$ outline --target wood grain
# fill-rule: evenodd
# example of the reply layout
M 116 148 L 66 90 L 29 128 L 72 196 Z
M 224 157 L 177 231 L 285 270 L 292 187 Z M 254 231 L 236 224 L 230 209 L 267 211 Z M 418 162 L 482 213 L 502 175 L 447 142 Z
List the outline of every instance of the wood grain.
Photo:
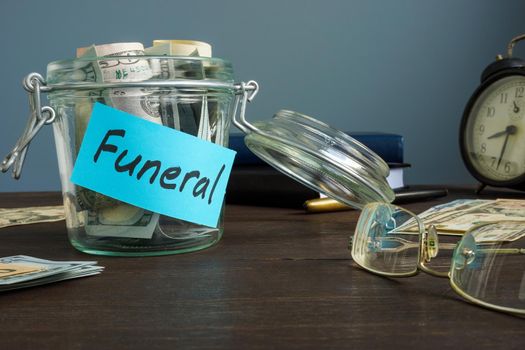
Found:
M 525 319 L 483 309 L 466 303 L 450 289 L 447 280 L 422 274 L 408 279 L 389 279 L 376 276 L 354 267 L 347 249 L 348 238 L 352 233 L 359 213 L 355 211 L 309 215 L 299 209 L 228 206 L 226 213 L 226 231 L 221 243 L 207 250 L 190 254 L 142 258 L 116 258 L 91 256 L 76 251 L 69 243 L 64 222 L 1 229 L 0 256 L 23 254 L 58 260 L 98 260 L 106 269 L 102 275 L 0 294 L 0 349 L 238 349 L 390 349 L 493 348 L 522 349 L 525 342 Z M 60 203 L 60 195 L 56 193 L 0 193 L 0 207 L 29 206 Z M 404 206 L 418 213 L 433 205 L 461 197 L 471 197 L 472 193 L 456 189 L 449 197 Z M 486 197 L 501 197 L 501 193 L 489 191 Z

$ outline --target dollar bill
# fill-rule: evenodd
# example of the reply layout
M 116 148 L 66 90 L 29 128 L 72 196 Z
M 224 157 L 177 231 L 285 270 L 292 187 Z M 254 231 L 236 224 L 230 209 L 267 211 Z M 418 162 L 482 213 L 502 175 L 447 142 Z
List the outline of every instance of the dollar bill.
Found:
M 211 139 L 212 134 L 211 131 L 210 120 L 208 110 L 208 101 L 207 96 L 203 96 L 202 98 L 201 111 L 199 121 L 199 127 L 197 132 L 197 136 L 201 139 L 209 141 L 213 141 Z
M 157 43 L 151 48 L 144 50 L 141 43 L 118 43 L 103 45 L 95 45 L 77 50 L 77 54 L 87 60 L 83 75 L 88 81 L 105 83 L 126 82 L 133 82 L 159 79 L 163 80 L 184 79 L 205 79 L 205 66 L 202 59 L 165 59 L 159 56 L 211 56 L 211 46 L 205 43 L 184 41 Z M 82 94 L 90 94 L 85 100 L 87 104 L 76 104 L 76 138 L 81 141 L 88 123 L 93 102 L 99 101 L 147 120 L 173 128 L 212 142 L 213 133 L 217 131 L 222 134 L 224 127 L 212 122 L 210 115 L 215 116 L 214 120 L 219 120 L 216 103 L 209 103 L 206 96 L 195 98 L 194 94 L 182 94 L 175 88 L 114 88 L 97 91 L 78 92 Z M 155 232 L 163 234 L 158 224 L 159 215 L 126 204 L 92 191 L 82 188 L 77 189 L 78 204 L 81 210 L 86 210 L 86 233 L 91 236 L 133 238 L 151 238 Z M 90 60 L 91 58 L 104 56 L 104 59 Z
M 144 46 L 140 43 L 113 43 L 102 45 L 93 45 L 87 48 L 76 50 L 81 53 L 81 58 L 91 60 L 86 60 L 86 64 L 92 73 L 84 75 L 87 81 L 102 83 L 118 83 L 148 81 L 153 75 L 148 59 L 139 58 L 144 55 Z M 146 88 L 112 88 L 110 89 L 103 89 L 99 94 L 104 100 L 106 104 L 118 109 L 140 117 L 147 120 L 160 124 L 160 114 L 157 108 L 152 108 L 152 104 L 147 102 L 147 96 L 151 94 Z M 91 113 L 89 109 L 87 114 L 83 112 L 80 117 L 89 120 Z M 89 99 L 88 103 L 93 104 Z
M 39 207 L 13 208 L 0 208 L 0 228 L 12 226 L 47 222 L 51 222 L 64 220 L 64 206 L 41 206 Z
M 434 225 L 438 230 L 446 232 L 456 232 L 461 233 L 465 232 L 476 225 L 493 222 L 512 221 L 520 221 L 525 223 L 525 200 L 498 199 L 489 201 L 483 204 L 465 210 L 455 211 L 443 216 L 438 217 L 431 220 L 425 220 L 425 224 L 430 225 Z
M 79 207 L 87 210 L 86 234 L 96 236 L 106 236 L 136 238 L 150 238 L 153 234 L 158 215 L 146 214 L 144 210 L 121 202 L 84 188 L 78 188 L 77 193 Z M 151 68 L 148 60 L 140 57 L 144 55 L 144 46 L 140 43 L 113 43 L 104 45 L 95 45 L 77 50 L 77 55 L 83 58 L 92 59 L 86 61 L 92 73 L 84 75 L 99 83 L 137 82 L 149 80 L 152 76 Z M 158 100 L 154 95 L 154 88 L 117 88 L 105 89 L 98 91 L 80 92 L 90 94 L 83 105 L 76 104 L 76 134 L 77 140 L 81 140 L 89 121 L 94 100 L 101 100 L 106 104 L 158 124 L 162 123 Z
M 0 263 L 0 279 L 5 279 L 5 278 L 14 276 L 37 272 L 42 270 L 42 268 L 37 266 L 28 266 L 20 264 Z
M 100 209 L 96 211 L 89 211 L 86 226 L 86 233 L 91 236 L 108 237 L 135 238 L 150 239 L 158 223 L 160 215 L 128 204 L 123 204 L 112 207 Z
M 184 59 L 182 56 L 175 59 L 168 53 L 170 52 L 161 50 L 157 47 L 145 49 L 145 55 L 156 56 L 149 59 L 153 78 L 161 80 L 188 79 L 203 79 L 205 76 L 204 66 L 202 61 L 193 59 Z
M 152 74 L 148 60 L 139 58 L 144 55 L 144 46 L 140 43 L 112 43 L 114 44 L 96 45 L 77 49 L 77 56 L 85 60 L 85 64 L 78 76 L 84 77 L 84 82 L 101 83 L 136 82 L 145 81 L 151 78 Z M 147 120 L 160 124 L 160 112 L 149 103 L 147 97 L 150 93 L 145 88 L 120 88 L 116 89 L 103 89 L 77 92 L 79 99 L 75 106 L 75 114 L 77 150 L 78 151 L 90 118 L 94 102 L 101 102 L 123 111 L 133 114 Z M 114 61 L 111 57 L 115 57 Z M 104 59 L 97 58 L 104 57 Z
M 22 255 L 15 256 L 0 258 L 0 291 L 3 291 L 34 286 L 63 280 L 99 274 L 104 268 L 99 266 L 93 261 L 53 261 Z
M 218 126 L 218 119 L 217 103 L 209 101 L 207 95 L 199 96 L 194 92 L 190 93 L 172 88 L 159 91 L 161 97 L 160 104 L 162 113 L 161 117 L 164 126 L 176 129 L 200 138 L 207 141 L 214 142 L 214 136 L 216 132 L 223 134 L 223 125 Z M 208 61 L 192 58 L 185 60 L 184 57 L 211 57 L 211 45 L 202 42 L 182 40 L 155 40 L 152 47 L 145 49 L 146 55 L 154 56 L 150 61 L 154 78 L 161 80 L 192 79 L 201 80 L 206 79 L 206 72 L 209 68 Z M 159 223 L 155 230 L 155 236 L 188 241 L 192 239 L 197 239 L 217 231 L 216 229 L 212 229 L 181 221 L 168 223 L 169 231 L 164 231 Z M 219 142 L 222 146 L 223 140 L 222 135 Z M 177 60 L 172 58 L 172 56 L 178 56 Z
M 158 56 L 178 56 L 178 58 L 168 57 L 164 58 L 160 57 L 151 58 L 151 65 L 153 76 L 161 80 L 188 79 L 194 79 L 199 80 L 206 79 L 207 73 L 215 68 L 206 60 L 200 60 L 192 59 L 184 60 L 183 57 L 199 57 L 212 58 L 212 47 L 207 43 L 189 40 L 154 40 L 152 47 L 144 49 L 147 55 Z M 172 115 L 166 113 L 162 123 L 167 126 L 172 126 L 184 132 L 215 143 L 224 144 L 223 131 L 225 126 L 221 124 L 224 120 L 217 118 L 217 103 L 208 100 L 206 96 L 202 96 L 200 101 L 189 101 L 192 99 L 177 99 L 178 92 L 174 89 L 168 92 L 169 97 L 164 99 L 169 106 L 165 106 L 166 102 L 161 102 L 161 110 L 166 111 L 173 111 Z M 217 140 L 212 138 L 217 133 Z M 214 124 L 214 120 L 219 122 Z
M 483 226 L 477 230 L 475 238 L 476 242 L 484 242 L 482 243 L 491 242 L 512 242 L 525 237 L 525 222 L 521 224 L 514 222 L 511 223 L 507 222 L 501 222 L 495 225 L 489 225 Z
M 460 199 L 438 205 L 432 207 L 417 216 L 423 221 L 426 226 L 434 224 L 436 220 L 440 220 L 450 216 L 451 215 L 460 214 L 477 207 L 490 203 L 492 200 L 470 199 Z M 411 219 L 401 226 L 400 229 L 416 232 L 418 231 L 418 226 L 415 220 Z
M 155 55 L 163 55 L 163 54 L 175 56 L 183 56 L 206 57 L 212 57 L 212 46 L 209 44 L 204 42 L 191 40 L 153 40 L 153 46 L 148 50 L 150 50 L 148 54 Z
M 153 75 L 159 79 L 192 79 L 201 80 L 206 78 L 207 61 L 195 59 L 184 60 L 182 56 L 193 57 L 211 57 L 211 45 L 200 41 L 184 40 L 153 40 L 153 46 L 144 50 L 147 55 L 158 56 L 167 56 L 166 58 L 160 57 L 151 57 L 151 64 Z M 163 92 L 164 96 L 160 103 L 162 112 L 170 111 L 173 113 L 163 114 L 163 124 L 208 141 L 212 141 L 213 131 L 218 130 L 211 125 L 210 116 L 210 110 L 215 116 L 217 107 L 215 103 L 210 103 L 206 96 L 186 96 L 181 98 L 182 94 L 174 88 Z M 176 59 L 170 56 L 180 56 Z
M 484 223 L 508 221 L 525 222 L 525 200 L 507 199 L 490 200 L 472 199 L 461 199 L 433 207 L 418 215 L 426 228 L 432 225 L 440 232 L 456 233 L 460 235 L 473 227 Z M 415 220 L 409 220 L 397 229 L 412 232 L 418 232 L 418 227 Z
M 151 59 L 150 62 L 153 76 L 159 79 L 165 80 L 184 79 L 204 79 L 205 75 L 205 65 L 203 61 L 189 59 L 184 61 L 184 57 L 211 57 L 211 45 L 203 42 L 186 40 L 153 40 L 153 46 L 145 49 L 145 54 L 152 56 L 179 56 L 178 60 L 170 57 L 163 58 L 161 57 Z

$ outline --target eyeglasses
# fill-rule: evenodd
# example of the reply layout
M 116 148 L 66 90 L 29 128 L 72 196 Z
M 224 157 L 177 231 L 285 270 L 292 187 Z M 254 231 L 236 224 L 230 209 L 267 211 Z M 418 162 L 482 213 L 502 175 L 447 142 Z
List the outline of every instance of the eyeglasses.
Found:
M 406 277 L 413 276 L 422 271 L 438 277 L 448 277 L 453 290 L 472 303 L 495 310 L 517 314 L 525 315 L 525 222 L 507 221 L 478 225 L 466 232 L 456 244 L 446 243 L 439 243 L 437 230 L 433 225 L 426 229 L 420 219 L 414 214 L 400 207 L 385 203 L 371 203 L 364 207 L 358 221 L 351 245 L 351 254 L 354 261 L 363 268 L 375 274 L 390 277 Z M 439 250 L 453 249 L 451 265 L 448 272 L 438 271 L 428 265 L 438 254 Z

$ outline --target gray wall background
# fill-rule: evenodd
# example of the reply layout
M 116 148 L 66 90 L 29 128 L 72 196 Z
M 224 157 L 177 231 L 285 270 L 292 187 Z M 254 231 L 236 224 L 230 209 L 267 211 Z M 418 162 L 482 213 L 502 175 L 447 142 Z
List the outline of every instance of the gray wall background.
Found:
M 279 108 L 293 109 L 313 116 L 343 130 L 392 132 L 405 135 L 405 159 L 413 165 L 406 173 L 406 182 L 411 184 L 432 183 L 468 184 L 475 182 L 462 165 L 458 148 L 458 128 L 464 105 L 478 83 L 481 71 L 499 53 L 504 53 L 507 42 L 515 35 L 525 32 L 525 1 L 456 0 L 426 1 L 417 0 L 381 1 L 296 0 L 232 1 L 121 0 L 57 1 L 2 0 L 0 4 L 0 45 L 2 49 L 0 72 L 2 87 L 1 101 L 0 154 L 8 153 L 25 125 L 28 110 L 27 97 L 19 82 L 28 72 L 36 71 L 45 74 L 47 62 L 73 57 L 77 47 L 120 41 L 141 41 L 148 47 L 153 39 L 173 38 L 202 40 L 213 44 L 214 56 L 230 59 L 234 64 L 237 80 L 258 80 L 261 92 L 250 106 L 248 117 L 252 120 L 270 118 Z M 60 186 L 51 126 L 46 128 L 32 144 L 21 181 L 14 181 L 7 173 L 0 177 L 0 191 L 33 191 L 58 190 Z M 516 50 L 525 57 L 525 50 Z

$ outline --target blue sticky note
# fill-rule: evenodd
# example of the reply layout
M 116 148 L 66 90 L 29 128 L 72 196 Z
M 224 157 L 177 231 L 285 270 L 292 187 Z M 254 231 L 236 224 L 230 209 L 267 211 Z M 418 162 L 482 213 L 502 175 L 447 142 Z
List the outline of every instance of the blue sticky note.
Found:
M 217 227 L 228 180 L 235 155 L 234 151 L 176 130 L 165 127 L 96 102 L 78 154 L 71 178 L 72 182 L 78 185 L 144 209 L 179 219 L 211 227 Z

